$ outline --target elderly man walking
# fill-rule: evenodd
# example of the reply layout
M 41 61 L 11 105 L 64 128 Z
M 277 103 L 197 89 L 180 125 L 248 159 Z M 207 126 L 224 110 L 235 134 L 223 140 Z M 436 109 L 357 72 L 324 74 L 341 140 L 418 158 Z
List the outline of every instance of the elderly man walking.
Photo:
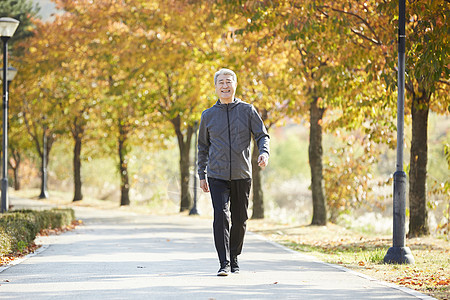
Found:
M 235 97 L 237 82 L 236 74 L 231 69 L 222 69 L 214 74 L 215 91 L 219 99 L 213 106 L 205 110 L 202 114 L 199 130 L 198 143 L 198 171 L 201 189 L 205 192 L 210 192 L 214 211 L 214 221 L 213 226 L 214 240 L 220 263 L 220 268 L 217 276 L 226 276 L 230 273 L 239 273 L 238 256 L 242 250 L 248 215 L 247 211 L 251 182 L 251 168 L 250 145 L 252 133 L 253 134 L 260 154 L 258 160 L 259 167 L 264 167 L 268 164 L 269 152 L 269 136 L 261 118 L 253 105 L 246 103 Z M 231 230 L 230 227 L 230 211 L 231 213 Z

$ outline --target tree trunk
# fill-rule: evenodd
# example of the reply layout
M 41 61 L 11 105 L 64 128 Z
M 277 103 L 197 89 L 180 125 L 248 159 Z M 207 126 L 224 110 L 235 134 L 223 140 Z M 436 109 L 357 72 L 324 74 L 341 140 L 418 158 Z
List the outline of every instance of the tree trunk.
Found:
M 21 185 L 20 184 L 20 180 L 19 171 L 21 160 L 21 156 L 18 150 L 14 149 L 13 149 L 9 152 L 11 152 L 11 158 L 9 161 L 8 160 L 8 164 L 13 171 L 14 181 L 14 190 L 20 190 Z M 11 162 L 11 159 L 13 160 L 14 162 L 14 166 Z
M 193 126 L 188 126 L 186 131 L 186 135 L 184 138 L 181 128 L 181 120 L 180 116 L 178 116 L 171 120 L 174 127 L 177 138 L 179 148 L 180 156 L 180 171 L 181 191 L 180 212 L 182 212 L 190 209 L 192 205 L 192 198 L 189 192 L 189 188 L 190 174 L 189 170 L 190 164 L 190 155 L 191 141 L 193 133 Z
M 45 163 L 45 169 L 43 162 L 41 165 L 41 193 L 43 197 L 47 189 L 46 183 L 47 181 L 47 176 L 46 171 L 48 164 L 50 151 L 55 140 L 55 134 L 47 129 L 45 122 L 46 118 L 47 117 L 43 116 L 42 123 L 37 122 L 33 122 L 28 119 L 26 111 L 23 116 L 26 127 L 28 132 L 32 138 L 38 154 Z M 38 128 L 42 125 L 43 132 L 43 138 L 41 141 L 41 137 L 38 133 L 39 131 Z
M 129 193 L 130 185 L 129 187 L 128 166 L 127 153 L 128 153 L 126 145 L 128 132 L 127 128 L 123 125 L 119 119 L 119 131 L 118 144 L 119 164 L 119 168 L 121 180 L 121 196 L 120 205 L 123 206 L 130 205 Z
M 20 183 L 19 170 L 18 168 L 14 168 L 13 170 L 14 178 L 14 190 L 18 191 L 21 188 Z
M 261 169 L 258 165 L 259 150 L 257 145 L 253 139 L 254 145 L 252 153 L 252 170 L 253 202 L 253 208 L 252 219 L 264 219 L 264 197 L 262 187 Z
M 427 138 L 428 118 L 430 95 L 422 90 L 421 96 L 417 97 L 413 93 L 412 114 L 412 137 L 410 155 L 409 188 L 410 220 L 408 237 L 416 237 L 430 234 L 429 233 L 426 198 L 427 157 Z
M 73 202 L 82 200 L 83 198 L 82 191 L 81 170 L 81 155 L 82 141 L 81 134 L 74 134 L 74 142 L 75 140 L 74 151 L 73 163 L 74 173 L 74 195 Z
M 327 219 L 327 213 L 323 187 L 323 174 L 322 155 L 323 151 L 322 146 L 322 126 L 321 128 L 322 119 L 325 109 L 318 107 L 318 98 L 314 97 L 310 107 L 310 129 L 309 152 L 309 160 L 311 172 L 311 185 L 313 205 L 313 216 L 311 225 L 326 225 Z

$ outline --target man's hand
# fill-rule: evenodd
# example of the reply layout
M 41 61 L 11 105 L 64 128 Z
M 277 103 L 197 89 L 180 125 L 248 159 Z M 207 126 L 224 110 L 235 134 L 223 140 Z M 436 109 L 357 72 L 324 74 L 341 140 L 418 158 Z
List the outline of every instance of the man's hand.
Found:
M 209 190 L 208 183 L 207 183 L 206 179 L 201 179 L 200 182 L 200 187 L 203 191 L 204 192 L 206 193 L 210 191 Z
M 265 153 L 261 154 L 258 158 L 258 165 L 261 167 L 266 167 L 268 164 L 268 160 L 269 158 L 267 154 Z

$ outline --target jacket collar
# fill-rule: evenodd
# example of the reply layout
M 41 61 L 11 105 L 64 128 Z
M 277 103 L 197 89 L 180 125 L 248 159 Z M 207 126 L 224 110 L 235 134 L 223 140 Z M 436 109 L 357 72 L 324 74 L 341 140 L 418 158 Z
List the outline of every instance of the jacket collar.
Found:
M 234 98 L 233 102 L 232 102 L 228 104 L 222 104 L 220 101 L 220 99 L 218 99 L 215 105 L 213 106 L 215 106 L 222 109 L 226 109 L 228 106 L 231 109 L 238 105 L 241 101 L 242 100 L 238 98 Z

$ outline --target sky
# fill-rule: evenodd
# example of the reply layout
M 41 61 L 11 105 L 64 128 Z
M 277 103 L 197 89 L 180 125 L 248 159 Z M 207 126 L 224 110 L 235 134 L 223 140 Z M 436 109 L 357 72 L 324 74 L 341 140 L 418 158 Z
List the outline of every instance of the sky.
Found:
M 51 0 L 32 0 L 33 3 L 35 3 L 39 4 L 40 8 L 41 8 L 39 14 L 45 22 L 46 21 L 52 19 L 51 14 L 57 12 L 55 5 Z

